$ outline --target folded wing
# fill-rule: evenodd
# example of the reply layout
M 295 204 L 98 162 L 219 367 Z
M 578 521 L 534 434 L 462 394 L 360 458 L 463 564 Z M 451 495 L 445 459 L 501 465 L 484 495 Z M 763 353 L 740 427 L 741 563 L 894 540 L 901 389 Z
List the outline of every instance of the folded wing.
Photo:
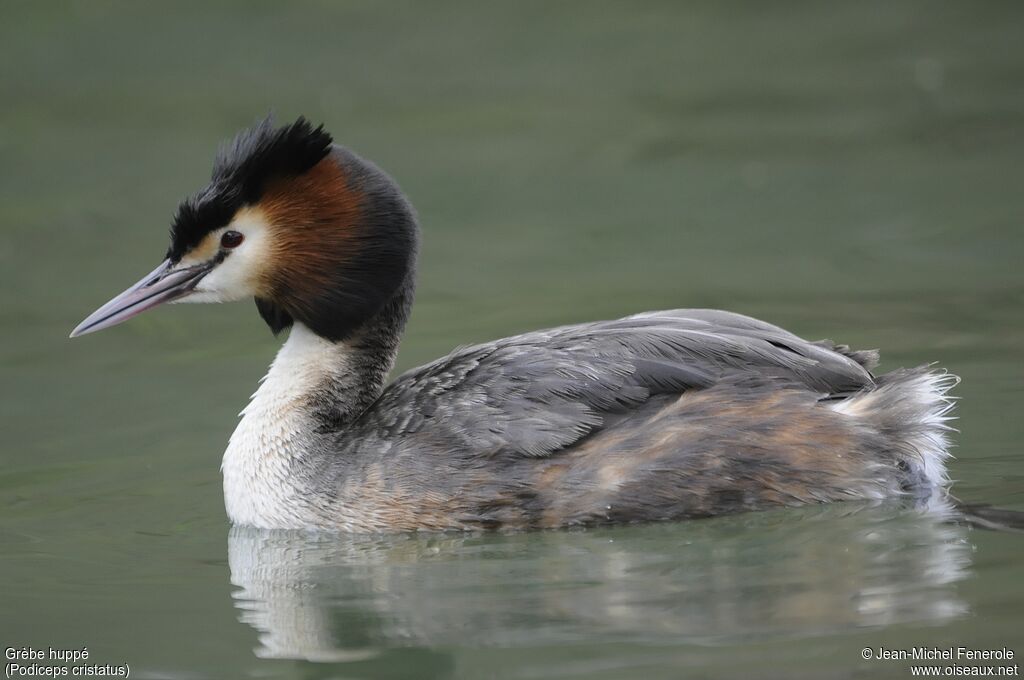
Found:
M 517 455 L 539 457 L 552 455 L 637 410 L 657 395 L 671 395 L 708 387 L 725 378 L 745 375 L 801 386 L 823 398 L 838 398 L 875 385 L 868 367 L 874 359 L 873 354 L 853 352 L 828 342 L 809 342 L 777 327 L 746 316 L 715 310 L 687 309 L 645 313 L 612 321 L 576 325 L 529 333 L 463 349 L 403 375 L 387 388 L 360 426 L 375 434 L 388 437 L 416 433 L 437 445 L 475 450 L 484 456 Z

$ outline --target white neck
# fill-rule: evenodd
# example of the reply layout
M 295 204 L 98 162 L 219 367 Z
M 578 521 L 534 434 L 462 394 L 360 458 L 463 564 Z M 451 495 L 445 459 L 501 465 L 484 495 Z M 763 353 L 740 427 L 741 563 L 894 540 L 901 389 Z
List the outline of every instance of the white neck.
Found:
M 324 340 L 301 324 L 296 323 L 249 404 L 241 413 L 242 418 L 231 437 L 222 462 L 226 511 L 233 523 L 266 528 L 302 527 L 315 525 L 317 506 L 304 485 L 310 481 L 304 475 L 303 461 L 315 447 L 313 422 L 309 398 L 316 389 L 335 375 L 344 374 L 352 358 L 352 351 L 345 345 Z

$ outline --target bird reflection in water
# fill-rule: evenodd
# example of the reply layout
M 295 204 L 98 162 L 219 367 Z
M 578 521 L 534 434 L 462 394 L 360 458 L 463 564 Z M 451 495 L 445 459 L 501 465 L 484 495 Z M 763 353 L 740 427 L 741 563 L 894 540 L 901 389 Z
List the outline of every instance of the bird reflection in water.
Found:
M 520 646 L 552 643 L 634 641 L 695 644 L 821 635 L 851 629 L 923 620 L 944 621 L 968 613 L 954 586 L 969 574 L 971 551 L 968 528 L 953 521 L 954 514 L 940 504 L 927 510 L 842 504 L 672 524 L 516 534 L 413 534 L 366 536 L 232 529 L 229 539 L 229 562 L 240 619 L 259 633 L 258 657 L 348 662 L 371 657 L 382 647 L 435 645 Z

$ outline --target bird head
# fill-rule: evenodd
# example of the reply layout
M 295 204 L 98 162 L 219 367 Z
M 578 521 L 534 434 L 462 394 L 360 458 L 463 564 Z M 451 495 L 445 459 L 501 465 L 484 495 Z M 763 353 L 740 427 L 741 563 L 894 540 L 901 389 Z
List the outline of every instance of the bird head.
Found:
M 314 127 L 302 117 L 292 123 L 276 128 L 269 118 L 240 133 L 218 153 L 209 184 L 181 203 L 172 222 L 169 246 L 164 259 L 153 271 L 90 315 L 71 334 L 71 338 L 114 326 L 160 304 L 176 302 L 225 302 L 254 298 L 261 315 L 275 333 L 298 321 L 331 342 L 345 339 L 381 311 L 388 302 L 411 285 L 419 233 L 413 210 L 393 180 L 372 164 L 335 143 L 322 126 Z

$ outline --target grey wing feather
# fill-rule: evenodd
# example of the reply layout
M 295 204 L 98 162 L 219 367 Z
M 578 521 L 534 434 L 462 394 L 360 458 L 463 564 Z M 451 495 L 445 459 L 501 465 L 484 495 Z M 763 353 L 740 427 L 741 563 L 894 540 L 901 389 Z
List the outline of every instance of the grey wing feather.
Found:
M 726 375 L 747 374 L 785 379 L 824 396 L 848 393 L 873 385 L 873 377 L 858 359 L 824 341 L 810 343 L 778 327 L 745 316 L 721 311 L 696 309 L 650 312 L 612 321 L 576 325 L 529 333 L 463 349 L 403 375 L 386 389 L 362 425 L 388 435 L 419 433 L 445 444 L 496 455 L 508 452 L 535 457 L 550 455 L 601 428 L 610 419 L 637 409 L 654 394 L 675 394 L 712 385 Z M 404 417 L 411 410 L 418 418 Z

